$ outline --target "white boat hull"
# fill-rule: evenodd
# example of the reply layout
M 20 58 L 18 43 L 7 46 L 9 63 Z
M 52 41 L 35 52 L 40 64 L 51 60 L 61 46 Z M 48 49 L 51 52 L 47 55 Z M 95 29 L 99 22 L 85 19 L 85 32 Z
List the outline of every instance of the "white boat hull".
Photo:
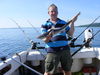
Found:
M 20 53 L 17 54 L 19 55 L 15 55 L 10 58 L 5 61 L 7 63 L 1 62 L 0 65 L 0 70 L 1 70 L 9 64 L 11 64 L 11 69 L 3 74 L 6 75 L 18 75 L 17 70 L 21 65 L 22 64 L 20 64 L 15 61 L 11 59 L 12 58 L 22 63 L 26 63 L 24 62 L 29 61 L 31 62 L 33 66 L 37 66 L 40 65 L 40 61 L 44 61 L 47 53 L 46 52 L 44 53 L 39 52 L 41 51 L 35 50 L 31 50 L 30 52 L 24 51 Z M 92 59 L 95 58 L 97 58 L 99 61 L 99 57 L 100 55 L 99 54 L 100 48 L 83 48 L 82 50 L 77 53 L 77 54 L 72 57 L 73 59 L 73 63 L 71 71 L 73 72 L 77 72 L 81 70 L 85 63 L 86 64 L 91 64 L 92 63 Z M 60 67 L 59 65 L 58 67 Z

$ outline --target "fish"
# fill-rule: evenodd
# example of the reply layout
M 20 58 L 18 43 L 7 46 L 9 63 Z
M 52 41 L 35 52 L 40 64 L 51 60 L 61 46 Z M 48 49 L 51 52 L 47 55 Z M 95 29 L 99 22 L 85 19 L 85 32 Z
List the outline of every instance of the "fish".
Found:
M 65 30 L 65 29 L 73 20 L 73 19 L 77 18 L 80 14 L 80 12 L 75 16 L 63 26 L 59 28 L 56 28 L 52 26 L 51 29 L 48 30 L 48 32 L 46 32 L 38 36 L 37 39 L 44 39 L 50 34 L 48 33 L 53 33 L 53 35 L 57 34 Z

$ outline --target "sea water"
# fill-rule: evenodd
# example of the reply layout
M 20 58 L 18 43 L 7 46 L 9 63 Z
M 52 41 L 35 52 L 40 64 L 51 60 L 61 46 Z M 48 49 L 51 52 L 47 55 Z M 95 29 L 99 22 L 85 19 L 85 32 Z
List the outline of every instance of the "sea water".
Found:
M 26 50 L 31 47 L 30 39 L 31 40 L 33 40 L 35 42 L 39 42 L 41 43 L 39 44 L 44 46 L 45 45 L 44 42 L 38 39 L 37 38 L 38 35 L 40 35 L 40 28 L 36 28 L 37 30 L 37 31 L 33 28 L 21 28 L 23 29 L 15 28 L 0 28 L 0 57 L 4 55 L 8 56 L 6 55 L 12 55 L 19 52 Z M 100 47 L 100 40 L 99 36 L 100 38 L 100 33 L 98 33 L 92 41 L 93 44 L 91 45 L 94 47 Z M 85 27 L 75 27 L 75 32 L 73 37 L 77 37 L 78 35 L 82 33 L 82 31 L 83 31 L 87 28 Z M 84 39 L 84 32 L 77 40 L 75 43 L 76 44 L 82 44 Z M 99 30 L 100 30 L 100 28 L 98 27 L 92 27 L 93 31 L 93 35 L 94 34 Z

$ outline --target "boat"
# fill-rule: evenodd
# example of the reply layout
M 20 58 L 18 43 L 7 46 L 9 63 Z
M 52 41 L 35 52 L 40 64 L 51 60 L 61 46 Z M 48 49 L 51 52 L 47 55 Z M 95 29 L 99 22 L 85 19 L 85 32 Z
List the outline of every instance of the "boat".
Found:
M 3 60 L 1 60 L 0 65 L 0 75 L 30 75 L 28 74 L 33 75 L 43 75 L 44 71 L 44 66 L 45 58 L 47 53 L 46 52 L 43 48 L 39 49 L 33 49 L 29 48 L 28 50 L 20 52 L 21 53 L 17 53 L 12 56 L 8 56 L 10 57 Z M 80 70 L 83 74 L 84 75 L 90 75 L 90 71 L 91 73 L 91 75 L 100 75 L 100 71 L 99 73 L 100 69 L 100 48 L 98 47 L 94 47 L 86 48 L 84 47 L 71 58 L 73 58 L 73 62 L 72 67 L 71 69 L 72 73 L 80 72 Z M 59 63 L 57 71 L 58 71 L 58 74 L 56 75 L 61 75 L 62 70 L 60 64 L 61 63 Z M 92 71 L 93 68 L 93 73 Z M 72 49 L 74 49 L 73 47 Z M 95 73 L 94 71 L 95 69 Z M 41 51 L 42 50 L 44 51 Z
M 23 51 L 20 52 L 8 57 L 5 57 L 1 58 L 0 65 L 0 75 L 43 75 L 44 71 L 44 64 L 47 53 L 46 52 L 44 49 L 44 47 L 37 47 L 36 43 L 34 44 L 33 45 L 33 46 L 27 50 Z M 75 54 L 76 55 L 72 56 L 73 60 L 72 67 L 71 69 L 72 75 L 100 75 L 100 47 L 85 47 L 85 43 L 86 44 L 90 42 L 90 39 L 89 42 L 84 43 L 83 46 L 82 45 L 79 49 L 79 51 L 76 49 L 75 48 L 71 48 L 72 52 L 71 50 L 71 54 L 73 55 L 75 53 Z M 55 75 L 63 75 L 62 73 L 62 69 L 60 63 L 59 64 L 57 70 L 57 74 Z M 100 30 L 91 38 L 92 40 L 93 38 L 96 34 L 100 32 Z M 78 51 L 77 53 L 73 52 L 74 51 L 76 50 Z M 31 40 L 27 37 L 29 41 Z M 3 54 L 1 51 L 0 54 Z M 19 26 L 19 25 L 17 26 L 21 29 Z M 75 40 L 72 41 L 75 42 L 76 38 Z M 82 31 L 81 35 L 83 33 Z M 25 35 L 24 31 L 23 32 Z M 78 38 L 80 35 L 77 37 Z

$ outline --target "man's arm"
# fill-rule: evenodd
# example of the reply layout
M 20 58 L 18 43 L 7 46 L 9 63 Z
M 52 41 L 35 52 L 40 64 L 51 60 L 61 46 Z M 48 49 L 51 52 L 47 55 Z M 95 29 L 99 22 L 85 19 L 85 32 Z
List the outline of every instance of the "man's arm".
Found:
M 74 22 L 72 22 L 70 26 L 70 30 L 68 31 L 68 35 L 71 36 L 73 36 L 75 30 L 74 27 Z

